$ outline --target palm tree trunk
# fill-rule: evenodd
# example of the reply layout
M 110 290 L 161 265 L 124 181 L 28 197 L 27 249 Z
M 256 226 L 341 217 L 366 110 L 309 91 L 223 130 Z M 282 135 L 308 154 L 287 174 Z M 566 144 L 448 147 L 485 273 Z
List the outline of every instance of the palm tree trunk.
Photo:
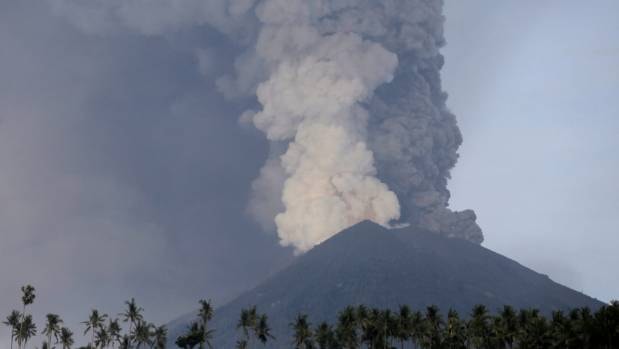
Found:
M 26 306 L 24 302 L 23 309 L 21 316 L 22 314 L 22 319 L 20 323 L 20 326 L 19 333 L 20 335 L 23 330 L 23 325 L 25 318 L 25 312 Z M 21 343 L 21 338 L 18 336 L 18 349 L 21 349 L 22 344 Z
M 387 329 L 385 325 L 384 332 L 384 336 L 383 340 L 384 344 L 384 349 L 387 349 Z

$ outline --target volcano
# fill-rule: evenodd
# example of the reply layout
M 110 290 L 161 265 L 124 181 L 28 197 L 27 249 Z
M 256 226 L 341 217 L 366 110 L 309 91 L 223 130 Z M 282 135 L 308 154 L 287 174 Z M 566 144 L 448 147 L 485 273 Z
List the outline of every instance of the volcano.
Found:
M 399 305 L 406 304 L 417 310 L 423 310 L 430 305 L 436 305 L 442 310 L 454 309 L 465 316 L 475 304 L 484 304 L 491 310 L 496 310 L 506 304 L 519 308 L 536 308 L 546 315 L 555 310 L 586 306 L 596 309 L 603 303 L 553 281 L 549 277 L 527 268 L 512 260 L 476 244 L 461 239 L 449 238 L 412 228 L 388 229 L 366 220 L 343 231 L 299 257 L 288 267 L 226 305 L 216 309 L 212 326 L 215 330 L 214 346 L 220 348 L 233 348 L 238 335 L 236 327 L 241 309 L 256 305 L 259 312 L 267 313 L 273 334 L 280 340 L 269 344 L 269 348 L 288 348 L 291 336 L 289 324 L 298 313 L 308 314 L 313 325 L 324 320 L 334 322 L 338 311 L 349 305 L 363 304 L 373 307 L 396 309 Z M 194 317 L 193 313 L 170 323 L 170 339 L 172 343 Z

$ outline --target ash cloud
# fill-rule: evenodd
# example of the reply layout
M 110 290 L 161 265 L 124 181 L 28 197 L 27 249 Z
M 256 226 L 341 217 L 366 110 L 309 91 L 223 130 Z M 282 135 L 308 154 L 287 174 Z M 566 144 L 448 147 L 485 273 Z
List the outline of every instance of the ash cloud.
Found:
M 181 29 L 161 35 L 142 35 L 119 25 L 111 32 L 86 33 L 52 10 L 50 4 L 36 0 L 0 2 L 0 227 L 0 273 L 2 277 L 0 314 L 19 307 L 19 287 L 29 282 L 39 290 L 37 300 L 32 310 L 39 325 L 47 312 L 60 313 L 69 327 L 77 329 L 90 307 L 116 315 L 124 300 L 134 295 L 146 310 L 150 322 L 163 323 L 175 314 L 192 309 L 196 299 L 209 297 L 219 304 L 252 285 L 291 258 L 291 252 L 278 246 L 272 237 L 255 233 L 257 226 L 243 214 L 251 181 L 259 170 L 268 147 L 262 136 L 239 128 L 234 116 L 246 108 L 226 103 L 215 87 L 215 82 L 200 75 L 208 70 L 197 55 L 217 50 L 209 56 L 211 69 L 233 70 L 228 61 L 228 52 L 239 53 L 220 32 L 207 28 Z M 8 348 L 8 331 L 0 331 L 0 348 Z
M 477 243 L 484 241 L 473 210 L 455 212 L 448 209 L 449 196 L 447 181 L 458 157 L 457 151 L 462 141 L 455 117 L 445 106 L 447 95 L 441 90 L 440 71 L 444 61 L 438 49 L 444 44 L 442 1 L 273 1 L 263 1 L 257 11 L 263 27 L 255 49 L 272 71 L 267 81 L 258 86 L 257 95 L 264 109 L 253 117 L 254 124 L 273 141 L 290 140 L 287 151 L 270 159 L 255 183 L 255 198 L 265 198 L 262 183 L 270 183 L 269 192 L 280 182 L 284 212 L 274 214 L 282 244 L 292 244 L 300 250 L 308 249 L 349 225 L 364 219 L 370 219 L 385 225 L 398 221 L 452 237 L 464 238 Z M 343 118 L 348 125 L 347 132 L 332 134 L 316 125 L 323 124 L 337 128 Z M 278 160 L 288 177 L 284 182 L 273 177 Z M 330 143 L 330 139 L 361 141 L 348 147 Z M 337 164 L 319 176 L 313 177 L 320 169 L 325 169 L 323 161 L 332 161 Z M 338 178 L 351 174 L 358 182 L 344 184 Z M 320 45 L 340 40 L 323 54 Z M 265 221 L 263 214 L 273 215 L 273 210 L 262 210 L 258 216 Z M 347 75 L 360 86 L 345 85 Z M 265 202 L 254 200 L 249 207 L 259 207 Z M 315 99 L 312 88 L 325 94 Z M 330 75 L 328 64 L 333 64 L 335 72 Z M 323 188 L 315 189 L 315 183 L 323 183 Z M 359 154 L 352 148 L 360 143 Z M 273 195 L 271 203 L 277 203 L 278 197 Z M 311 59 L 324 65 L 312 65 Z M 346 196 L 354 192 L 352 201 Z M 317 220 L 321 226 L 313 226 Z M 357 200 L 363 203 L 360 209 Z
M 217 88 L 227 99 L 253 105 L 241 118 L 244 123 L 252 123 L 272 143 L 270 156 L 253 184 L 248 210 L 264 228 L 272 228 L 274 223 L 282 244 L 303 252 L 343 229 L 364 219 L 369 219 L 386 226 L 405 223 L 447 236 L 463 238 L 478 243 L 484 241 L 473 210 L 455 212 L 449 209 L 448 179 L 458 157 L 457 149 L 463 141 L 455 117 L 445 106 L 447 97 L 441 86 L 440 71 L 444 62 L 439 50 L 444 45 L 442 0 L 386 0 L 314 0 L 106 1 L 87 3 L 71 0 L 53 2 L 54 10 L 87 32 L 108 35 L 124 30 L 151 36 L 166 36 L 188 27 L 209 26 L 224 34 L 243 51 L 236 54 L 232 71 L 221 74 L 216 81 Z M 204 51 L 197 51 L 204 70 L 212 65 Z

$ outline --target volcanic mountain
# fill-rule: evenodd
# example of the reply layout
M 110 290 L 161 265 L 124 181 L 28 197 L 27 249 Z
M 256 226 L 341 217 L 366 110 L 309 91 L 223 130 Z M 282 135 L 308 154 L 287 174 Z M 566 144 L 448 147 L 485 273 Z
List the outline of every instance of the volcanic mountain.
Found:
M 269 344 L 269 348 L 290 347 L 290 322 L 299 313 L 308 314 L 311 322 L 315 324 L 323 320 L 334 321 L 338 311 L 348 305 L 364 304 L 368 306 L 394 309 L 403 303 L 422 310 L 433 304 L 446 311 L 451 307 L 466 316 L 475 304 L 483 304 L 493 311 L 507 304 L 518 308 L 535 307 L 548 314 L 553 310 L 584 306 L 599 308 L 601 302 L 552 281 L 548 276 L 538 273 L 481 246 L 464 240 L 449 238 L 411 228 L 387 229 L 371 222 L 365 221 L 343 231 L 304 254 L 288 267 L 226 305 L 216 309 L 212 326 L 215 330 L 215 348 L 233 348 L 238 334 L 236 327 L 241 309 L 256 305 L 259 312 L 267 313 L 274 334 L 280 341 Z M 185 329 L 195 314 L 191 314 L 170 323 L 170 337 L 171 343 Z

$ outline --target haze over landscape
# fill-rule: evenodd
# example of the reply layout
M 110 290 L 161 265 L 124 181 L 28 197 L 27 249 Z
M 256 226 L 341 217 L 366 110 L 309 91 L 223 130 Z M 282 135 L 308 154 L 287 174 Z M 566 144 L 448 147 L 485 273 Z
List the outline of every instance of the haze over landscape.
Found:
M 295 261 L 299 255 L 353 223 L 370 218 L 384 225 L 397 217 L 450 236 L 445 229 L 459 223 L 456 233 L 467 239 L 483 246 L 509 257 L 569 287 L 606 302 L 619 295 L 618 256 L 619 158 L 614 152 L 619 145 L 619 23 L 619 3 L 599 0 L 593 6 L 577 1 L 445 1 L 445 45 L 442 89 L 449 94 L 446 105 L 455 116 L 464 141 L 448 184 L 451 212 L 436 209 L 448 200 L 442 180 L 447 177 L 457 150 L 457 129 L 446 112 L 447 153 L 427 160 L 442 164 L 428 196 L 414 198 L 417 186 L 397 181 L 403 158 L 393 159 L 388 151 L 370 153 L 349 145 L 364 142 L 377 149 L 395 136 L 364 127 L 366 109 L 395 113 L 392 109 L 358 103 L 376 90 L 378 99 L 392 95 L 378 87 L 392 80 L 407 61 L 371 44 L 346 35 L 312 46 L 314 57 L 353 62 L 343 76 L 356 83 L 335 86 L 325 96 L 337 94 L 346 116 L 338 133 L 330 133 L 310 114 L 329 99 L 317 92 L 315 104 L 283 101 L 268 92 L 293 90 L 299 82 L 285 75 L 255 76 L 256 64 L 246 52 L 252 26 L 241 19 L 252 1 L 232 1 L 228 11 L 242 20 L 219 17 L 213 12 L 203 18 L 181 7 L 144 10 L 138 1 L 110 16 L 74 0 L 52 1 L 8 1 L 0 3 L 0 275 L 0 314 L 19 308 L 19 286 L 32 282 L 39 293 L 33 313 L 39 320 L 47 312 L 59 312 L 77 333 L 92 307 L 116 315 L 127 298 L 136 296 L 151 321 L 163 324 L 195 308 L 197 298 L 210 298 L 220 306 Z M 309 154 L 323 154 L 327 145 L 342 155 L 329 163 L 336 172 L 348 165 L 357 172 L 338 183 L 368 195 L 348 198 L 345 205 L 310 207 L 303 200 L 304 184 L 324 181 L 320 173 L 304 171 L 303 156 L 289 150 L 285 175 L 272 162 L 289 149 L 281 144 L 295 134 Z M 255 48 L 274 66 L 294 65 L 298 57 L 282 48 L 257 42 Z M 291 32 L 292 25 L 265 10 L 262 20 L 282 32 Z M 270 193 L 291 193 L 284 209 L 272 203 Z M 268 81 L 255 98 L 239 97 L 256 86 L 254 81 Z M 318 60 L 293 68 L 332 71 Z M 298 125 L 277 119 L 282 110 L 297 116 Z M 0 331 L 0 348 L 8 348 L 9 333 Z M 325 219 L 302 222 L 308 210 Z M 340 56 L 332 57 L 332 47 L 347 47 Z M 392 49 L 407 47 L 392 37 Z M 374 168 L 393 165 L 386 175 Z M 296 33 L 303 38 L 311 37 L 312 31 Z M 440 37 L 440 27 L 427 31 Z M 419 174 L 419 184 L 431 181 Z M 329 196 L 318 184 L 315 191 Z

